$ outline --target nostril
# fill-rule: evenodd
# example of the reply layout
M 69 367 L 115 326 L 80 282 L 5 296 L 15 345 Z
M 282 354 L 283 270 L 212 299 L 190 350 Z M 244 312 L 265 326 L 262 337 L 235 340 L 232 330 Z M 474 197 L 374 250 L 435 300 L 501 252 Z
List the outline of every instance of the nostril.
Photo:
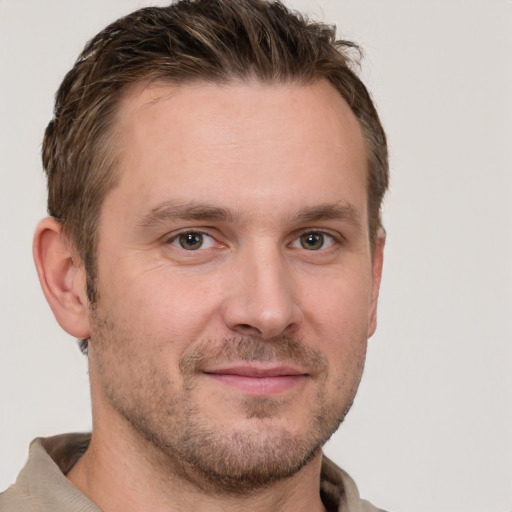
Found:
M 238 324 L 235 329 L 242 334 L 253 335 L 258 334 L 256 335 L 261 335 L 262 331 L 256 327 L 253 326 L 249 324 Z

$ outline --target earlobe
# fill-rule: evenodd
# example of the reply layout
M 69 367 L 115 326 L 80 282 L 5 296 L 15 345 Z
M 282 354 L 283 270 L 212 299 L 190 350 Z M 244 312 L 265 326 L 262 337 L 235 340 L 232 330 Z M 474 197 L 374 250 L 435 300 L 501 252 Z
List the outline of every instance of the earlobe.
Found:
M 89 307 L 85 289 L 85 270 L 71 250 L 71 246 L 62 230 L 62 224 L 52 218 L 44 218 L 38 225 L 35 232 L 33 244 L 33 255 L 40 283 L 44 294 L 60 326 L 67 332 L 77 338 L 87 339 L 90 334 L 88 313 Z
M 375 245 L 373 250 L 372 265 L 372 278 L 371 301 L 368 330 L 368 338 L 374 334 L 377 324 L 377 306 L 382 274 L 383 262 L 383 256 L 386 237 L 386 233 L 383 228 L 379 228 L 375 242 Z

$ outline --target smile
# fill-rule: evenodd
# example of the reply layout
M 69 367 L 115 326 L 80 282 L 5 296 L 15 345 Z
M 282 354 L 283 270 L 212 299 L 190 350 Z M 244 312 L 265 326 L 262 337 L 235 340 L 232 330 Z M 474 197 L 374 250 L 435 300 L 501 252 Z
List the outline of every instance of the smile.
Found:
M 272 395 L 282 393 L 292 389 L 303 383 L 307 376 L 302 370 L 288 366 L 261 367 L 250 365 L 239 366 L 203 371 L 206 376 L 246 394 L 264 396 Z

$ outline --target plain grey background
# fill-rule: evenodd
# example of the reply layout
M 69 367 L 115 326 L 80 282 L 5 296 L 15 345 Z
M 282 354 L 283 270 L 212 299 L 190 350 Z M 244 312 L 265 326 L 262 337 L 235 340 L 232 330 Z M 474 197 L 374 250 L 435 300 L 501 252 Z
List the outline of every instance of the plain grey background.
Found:
M 384 213 L 388 237 L 377 334 L 370 340 L 367 366 L 354 408 L 325 451 L 355 478 L 362 495 L 379 506 L 393 511 L 479 512 L 510 511 L 512 507 L 512 63 L 512 2 L 504 0 L 318 0 L 287 3 L 337 25 L 341 36 L 360 43 L 366 51 L 362 74 L 374 97 L 390 139 L 392 182 Z M 133 1 L 0 0 L 0 364 L 0 490 L 12 483 L 25 460 L 29 441 L 36 436 L 90 429 L 90 419 L 86 361 L 71 338 L 59 329 L 39 288 L 31 257 L 31 239 L 36 222 L 45 215 L 45 186 L 39 156 L 42 133 L 51 116 L 54 92 L 87 39 L 119 16 L 151 2 Z

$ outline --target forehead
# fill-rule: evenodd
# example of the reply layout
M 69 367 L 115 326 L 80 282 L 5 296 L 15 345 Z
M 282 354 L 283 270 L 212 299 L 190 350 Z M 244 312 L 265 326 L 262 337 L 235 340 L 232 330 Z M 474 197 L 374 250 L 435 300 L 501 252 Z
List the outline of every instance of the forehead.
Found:
M 172 200 L 182 185 L 182 195 L 188 191 L 197 197 L 208 196 L 219 200 L 242 199 L 236 191 L 249 190 L 253 199 L 258 197 L 263 201 L 275 200 L 279 192 L 303 200 L 308 192 L 332 190 L 333 197 L 337 192 L 349 193 L 354 181 L 366 188 L 366 161 L 364 141 L 358 121 L 339 93 L 327 81 L 319 81 L 308 85 L 290 84 L 233 83 L 223 85 L 199 83 L 182 85 L 154 84 L 148 87 L 140 84 L 127 91 L 121 102 L 115 127 L 119 144 L 120 186 L 138 202 Z
M 179 121 L 181 131 L 189 131 L 196 135 L 201 134 L 214 123 L 222 124 L 226 127 L 240 125 L 267 125 L 267 129 L 272 129 L 272 124 L 279 130 L 281 121 L 292 119 L 296 124 L 292 135 L 309 131 L 310 138 L 332 146 L 342 144 L 352 143 L 357 139 L 362 142 L 362 134 L 360 125 L 347 103 L 331 84 L 324 80 L 319 80 L 308 84 L 292 83 L 264 83 L 256 81 L 236 81 L 225 84 L 194 82 L 179 85 L 170 83 L 158 82 L 149 84 L 137 83 L 126 90 L 121 99 L 117 119 L 118 132 L 136 135 L 137 127 L 142 122 L 167 117 L 168 122 Z M 246 132 L 237 131 L 237 136 L 242 137 Z M 336 138 L 342 134 L 343 140 Z M 220 131 L 219 138 L 225 133 Z

